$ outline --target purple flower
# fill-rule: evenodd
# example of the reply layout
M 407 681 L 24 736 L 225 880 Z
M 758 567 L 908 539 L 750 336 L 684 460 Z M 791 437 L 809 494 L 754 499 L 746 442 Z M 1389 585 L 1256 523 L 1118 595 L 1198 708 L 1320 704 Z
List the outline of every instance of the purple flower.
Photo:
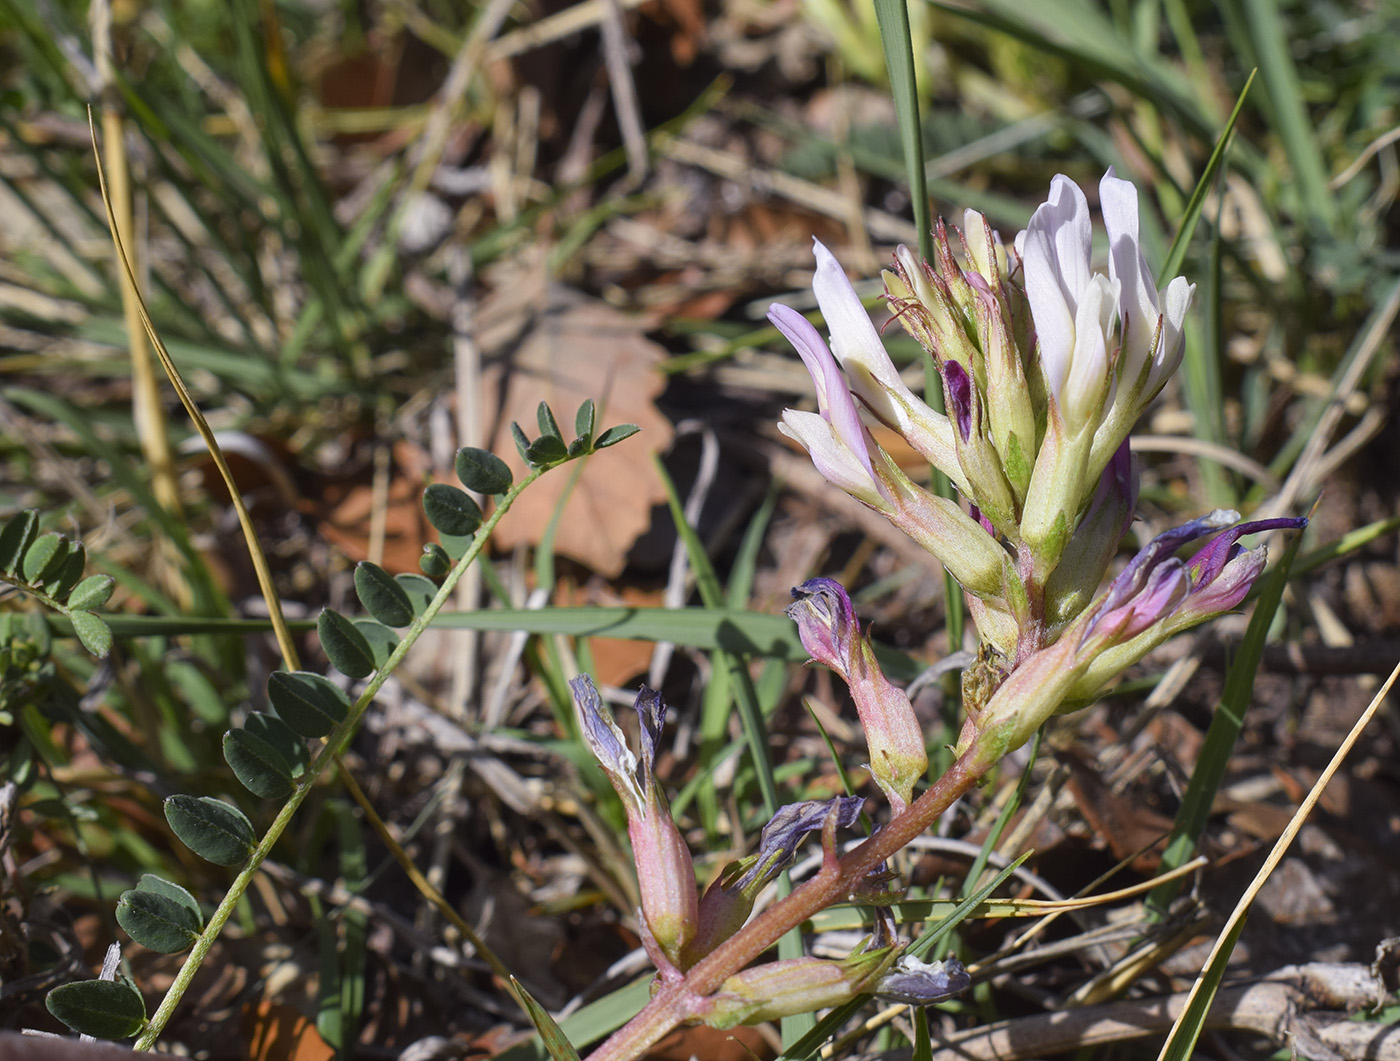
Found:
M 1289 517 L 1238 524 L 1237 512 L 1218 510 L 1160 534 L 1140 550 L 1097 601 L 1050 644 L 1021 659 L 970 724 L 967 739 L 980 741 L 980 754 L 993 761 L 1024 743 L 1047 718 L 1064 708 L 1080 706 L 1096 695 L 1105 685 L 1167 638 L 1239 604 L 1264 566 L 1265 549 L 1244 550 L 1237 543 L 1242 535 L 1275 529 L 1302 529 L 1307 519 Z M 1215 536 L 1189 560 L 1175 556 L 1178 549 L 1209 534 Z

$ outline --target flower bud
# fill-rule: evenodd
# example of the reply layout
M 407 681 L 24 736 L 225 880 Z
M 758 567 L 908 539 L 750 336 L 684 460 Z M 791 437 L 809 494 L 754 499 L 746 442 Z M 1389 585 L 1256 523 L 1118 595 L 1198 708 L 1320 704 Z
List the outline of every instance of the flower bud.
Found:
M 664 975 L 680 966 L 682 953 L 694 936 L 698 920 L 698 900 L 694 868 L 689 849 L 671 817 L 667 801 L 654 776 L 655 756 L 667 711 L 659 693 L 643 687 L 634 702 L 641 728 L 641 763 L 628 747 L 621 731 L 605 709 L 597 689 L 586 674 L 570 681 L 578 719 L 584 739 L 611 781 L 625 807 L 641 897 L 644 933 L 660 952 L 651 954 Z
M 800 638 L 811 656 L 842 675 L 849 687 L 867 740 L 872 775 L 898 814 L 912 799 L 913 786 L 926 774 L 928 762 L 922 729 L 906 694 L 886 680 L 876 660 L 871 642 L 861 631 L 845 589 L 832 579 L 816 578 L 791 591 L 796 601 L 786 612 L 797 623 Z
M 873 990 L 893 962 L 897 951 L 893 946 L 853 954 L 839 961 L 807 957 L 775 961 L 745 970 L 726 979 L 716 993 L 705 1000 L 707 1011 L 699 1014 L 704 1023 L 716 1028 L 727 1028 L 739 1024 L 753 1024 L 838 1005 Z

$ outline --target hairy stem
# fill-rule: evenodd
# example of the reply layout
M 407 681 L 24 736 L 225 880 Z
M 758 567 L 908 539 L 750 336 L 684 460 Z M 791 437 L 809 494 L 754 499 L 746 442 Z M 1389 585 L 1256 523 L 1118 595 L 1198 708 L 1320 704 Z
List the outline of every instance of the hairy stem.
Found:
M 759 915 L 687 972 L 683 979 L 661 990 L 635 1018 L 612 1035 L 590 1055 L 588 1061 L 634 1061 L 649 1047 L 698 1011 L 700 1000 L 716 991 L 727 978 L 742 970 L 785 934 L 825 908 L 850 897 L 871 870 L 924 832 L 948 807 L 982 777 L 997 758 L 976 739 L 951 768 L 902 813 L 869 839 Z

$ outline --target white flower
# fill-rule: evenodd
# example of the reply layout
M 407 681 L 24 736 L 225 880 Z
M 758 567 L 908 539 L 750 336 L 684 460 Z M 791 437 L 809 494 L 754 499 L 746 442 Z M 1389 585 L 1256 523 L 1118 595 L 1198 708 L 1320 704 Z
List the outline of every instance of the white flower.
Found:
M 1101 206 L 1109 238 L 1111 276 L 1121 285 L 1120 308 L 1123 336 L 1118 378 L 1124 397 L 1133 402 L 1135 415 L 1154 398 L 1182 360 L 1184 319 L 1196 286 L 1179 276 L 1170 281 L 1165 292 L 1165 307 L 1139 243 L 1139 207 L 1137 190 L 1131 182 L 1117 178 L 1111 167 L 1100 182 Z
M 900 376 L 853 287 L 836 258 L 819 240 L 812 240 L 817 264 L 812 287 L 830 334 L 831 350 L 847 377 L 849 388 L 879 421 L 899 433 L 919 453 L 950 476 L 962 489 L 966 483 L 957 463 L 951 427 L 946 417 L 931 409 L 913 394 Z
M 1026 231 L 1017 236 L 1016 245 L 1023 259 L 1025 289 L 1035 326 L 1040 362 L 1052 408 L 1063 418 L 1066 431 L 1072 435 L 1097 424 L 1101 418 L 1111 382 L 1109 336 L 1118 308 L 1120 283 L 1115 279 L 1092 273 L 1090 266 L 1092 232 L 1087 202 L 1081 190 L 1064 175 L 1054 177 L 1048 201 L 1037 208 Z

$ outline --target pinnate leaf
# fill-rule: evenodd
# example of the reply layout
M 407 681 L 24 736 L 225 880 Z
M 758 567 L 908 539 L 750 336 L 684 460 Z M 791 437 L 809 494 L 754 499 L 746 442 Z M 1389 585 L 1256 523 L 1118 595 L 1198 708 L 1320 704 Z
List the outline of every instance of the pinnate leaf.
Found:
M 32 585 L 38 585 L 47 577 L 53 574 L 67 557 L 67 550 L 63 547 L 65 543 L 63 536 L 57 533 L 50 532 L 37 538 L 25 553 L 22 562 L 22 575 L 25 581 Z
M 70 617 L 75 633 L 85 648 L 93 655 L 99 658 L 105 658 L 110 651 L 112 643 L 112 634 L 109 626 L 102 618 L 90 611 L 71 611 Z
M 123 893 L 117 904 L 116 915 L 118 923 L 134 940 L 149 949 L 162 953 L 177 953 L 191 947 L 202 929 L 198 908 L 192 909 L 166 894 L 138 888 Z
M 161 895 L 179 904 L 189 911 L 202 930 L 203 924 L 203 914 L 195 897 L 186 889 L 174 883 L 151 873 L 147 873 L 142 875 L 136 886 L 137 891 Z
M 365 637 L 373 655 L 376 670 L 384 667 L 389 657 L 399 644 L 399 638 L 391 629 L 373 619 L 362 618 L 354 620 L 356 626 Z
M 467 536 L 475 533 L 483 518 L 480 508 L 472 498 L 462 490 L 447 484 L 435 483 L 425 489 L 423 497 L 423 508 L 430 523 L 442 533 L 457 536 Z
M 247 717 L 242 728 L 246 732 L 268 744 L 279 753 L 290 768 L 290 776 L 296 778 L 301 776 L 311 762 L 305 741 L 275 715 L 255 712 Z
M 26 551 L 36 536 L 39 522 L 38 512 L 32 510 L 25 510 L 12 517 L 0 532 L 0 566 L 7 574 L 16 572 Z
M 549 435 L 542 435 L 529 445 L 525 452 L 525 459 L 533 466 L 538 467 L 552 464 L 564 460 L 567 456 L 567 447 L 560 437 Z
M 91 610 L 104 606 L 110 599 L 115 587 L 115 580 L 111 575 L 95 574 L 84 579 L 77 584 L 67 599 L 67 606 L 72 609 Z
M 332 665 L 341 672 L 354 679 L 366 678 L 375 668 L 375 660 L 369 644 L 365 637 L 350 619 L 331 609 L 324 609 L 318 618 L 317 627 L 321 645 Z
M 85 547 L 78 541 L 67 542 L 66 554 L 61 562 L 56 567 L 52 575 L 46 576 L 44 583 L 45 592 L 56 600 L 63 601 L 82 578 L 87 559 Z
M 554 438 L 562 441 L 562 434 L 552 411 L 547 402 L 541 401 L 537 408 L 537 422 L 542 435 Z
M 400 627 L 408 625 L 413 620 L 413 610 L 408 597 L 391 575 L 379 566 L 367 561 L 363 561 L 356 565 L 354 578 L 357 594 L 366 610 L 378 621 L 390 627 Z
M 626 423 L 610 427 L 601 433 L 594 445 L 594 450 L 601 450 L 612 446 L 638 433 L 641 429 L 635 424 Z
M 324 737 L 348 715 L 349 701 L 345 694 L 329 680 L 318 674 L 303 671 L 293 672 L 278 672 L 271 674 L 268 683 L 268 697 L 279 717 L 294 731 L 304 737 Z
M 430 579 L 422 575 L 406 573 L 395 576 L 396 581 L 403 590 L 410 602 L 415 617 L 422 614 L 428 605 L 436 595 L 439 588 L 437 584 Z
M 45 999 L 46 1006 L 51 1014 L 75 1032 L 109 1040 L 128 1038 L 139 1033 L 146 1023 L 146 1010 L 143 996 L 128 979 L 120 978 L 114 981 L 92 980 L 63 984 L 49 992 Z
M 509 466 L 499 457 L 487 450 L 473 447 L 465 447 L 458 450 L 455 460 L 455 470 L 458 478 L 467 489 L 488 495 L 503 494 L 510 489 L 513 479 Z
M 441 578 L 447 575 L 451 568 L 452 562 L 451 558 L 445 549 L 437 543 L 429 543 L 424 546 L 424 552 L 419 561 L 420 568 L 425 575 L 432 578 Z
M 238 809 L 227 803 L 213 798 L 179 794 L 165 800 L 165 817 L 178 838 L 196 854 L 215 864 L 229 866 L 244 862 L 254 847 L 254 833 L 251 823 Z
M 289 793 L 293 786 L 291 765 L 279 750 L 261 737 L 244 729 L 234 729 L 225 733 L 222 743 L 225 758 L 237 778 L 248 790 L 265 799 L 281 799 Z
M 595 427 L 596 408 L 592 398 L 585 398 L 577 410 L 575 421 L 575 434 L 579 439 L 590 440 Z

